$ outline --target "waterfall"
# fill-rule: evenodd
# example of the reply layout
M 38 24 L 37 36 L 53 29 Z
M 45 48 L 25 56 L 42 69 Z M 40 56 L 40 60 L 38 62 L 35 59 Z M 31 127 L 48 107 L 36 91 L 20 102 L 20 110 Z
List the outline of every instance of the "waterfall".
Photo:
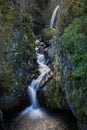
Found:
M 46 73 L 47 73 L 51 70 L 50 69 L 46 64 L 45 66 L 45 59 L 44 54 L 41 54 L 37 53 L 39 48 L 35 48 L 37 57 L 37 61 L 39 65 L 39 70 L 40 74 L 37 79 L 33 79 L 31 83 L 28 87 L 28 91 L 29 95 L 30 98 L 29 98 L 31 102 L 31 106 L 27 107 L 22 113 L 23 114 L 28 113 L 29 111 L 32 112 L 30 111 L 35 112 L 36 110 L 36 113 L 39 108 L 39 106 L 36 94 L 37 92 L 37 90 L 42 80 Z
M 59 4 L 54 10 L 51 18 L 50 27 L 51 29 L 53 26 L 54 22 L 57 12 L 58 8 L 59 10 Z
M 36 79 L 32 81 L 30 86 L 28 86 L 28 89 L 29 93 L 28 91 L 30 98 L 32 107 L 35 109 L 37 109 L 39 105 L 38 104 L 37 98 L 36 95 L 37 90 L 40 84 L 42 79 L 43 79 L 44 75 L 50 71 L 50 68 L 46 65 L 45 64 L 45 59 L 43 54 L 41 54 L 37 53 L 37 61 L 39 65 L 39 68 L 40 74 L 37 79 Z
M 29 89 L 28 92 L 29 90 L 29 95 L 33 109 L 36 109 L 38 106 L 37 98 L 36 97 L 36 93 L 33 88 L 29 86 L 28 89 Z

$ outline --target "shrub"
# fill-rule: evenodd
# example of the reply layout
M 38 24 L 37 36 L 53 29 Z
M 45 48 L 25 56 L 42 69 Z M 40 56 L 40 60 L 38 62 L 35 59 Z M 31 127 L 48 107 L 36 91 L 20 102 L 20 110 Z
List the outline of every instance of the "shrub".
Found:
M 86 51 L 87 47 L 87 16 L 83 16 L 85 17 L 77 18 L 75 19 L 72 24 L 67 27 L 69 28 L 66 28 L 64 34 L 63 33 L 63 38 L 62 42 L 65 49 L 69 50 L 69 58 L 74 60 L 75 63 L 77 68 L 76 69 L 72 74 L 73 77 L 80 77 L 85 79 L 85 78 L 87 75 L 87 50 Z
M 86 106 L 87 90 L 87 16 L 81 16 L 83 17 L 77 18 L 66 28 L 62 37 L 62 42 L 64 50 L 64 51 L 68 50 L 69 54 L 68 53 L 68 57 L 71 61 L 71 58 L 74 62 L 75 63 L 76 69 L 69 75 L 71 79 L 74 79 L 75 83 L 73 88 L 71 98 L 72 96 L 72 101 L 74 105 L 74 108 L 79 122 L 80 121 L 84 121 L 84 123 L 87 119 L 85 112 L 86 112 Z
M 44 41 L 50 41 L 48 40 L 52 39 L 56 32 L 55 28 L 44 28 L 42 31 L 42 36 Z

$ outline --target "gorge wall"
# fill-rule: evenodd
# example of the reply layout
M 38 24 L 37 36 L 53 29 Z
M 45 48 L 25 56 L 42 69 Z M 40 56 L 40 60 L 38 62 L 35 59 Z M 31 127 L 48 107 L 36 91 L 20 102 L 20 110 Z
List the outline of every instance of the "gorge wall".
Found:
M 60 84 L 62 91 L 65 93 L 67 102 L 70 108 L 74 114 L 77 118 L 78 122 L 84 123 L 84 125 L 80 127 L 83 129 L 86 129 L 87 125 L 87 102 L 86 98 L 87 96 L 87 86 L 86 88 L 87 82 L 87 75 L 86 70 L 87 72 L 86 61 L 83 60 L 86 60 L 87 52 L 86 54 L 87 42 L 87 32 L 84 27 L 84 26 L 87 27 L 87 22 L 86 24 L 87 16 L 86 18 L 87 8 L 86 10 L 87 1 L 83 0 L 83 2 L 80 0 L 76 1 L 72 0 L 73 1 L 66 0 L 62 2 L 60 6 L 60 10 L 58 14 L 57 27 L 57 36 L 58 54 L 58 66 L 61 73 L 61 77 Z
M 18 5 L 19 3 L 20 8 L 22 8 L 24 13 L 26 12 L 30 14 L 31 14 L 33 23 L 32 26 L 32 28 L 35 34 L 38 35 L 40 34 L 42 29 L 48 24 L 49 25 L 51 13 L 52 13 L 51 10 L 50 6 L 51 2 L 51 0 L 25 0 L 27 1 L 21 0 L 22 1 L 18 0 L 17 1 Z
M 24 14 L 23 10 L 20 9 L 18 3 L 17 5 L 16 1 L 10 0 L 12 1 L 6 0 L 1 0 L 0 3 L 0 122 L 2 122 L 3 114 L 12 112 L 16 112 L 27 104 L 26 98 L 27 96 L 26 89 L 27 89 L 26 85 L 29 83 L 36 72 L 37 70 L 35 69 L 37 65 L 36 59 L 35 48 L 34 37 L 33 33 L 31 29 L 32 21 L 31 22 L 31 17 L 26 11 Z
M 78 122 L 78 125 L 81 130 L 87 130 L 87 61 L 87 20 L 87 1 L 85 0 L 29 0 L 23 1 L 25 0 L 1 0 L 0 3 L 0 62 L 0 119 L 0 125 L 1 123 L 3 128 L 3 113 L 9 113 L 12 111 L 18 111 L 19 108 L 26 105 L 27 103 L 26 85 L 31 82 L 33 78 L 37 73 L 38 66 L 36 60 L 35 47 L 33 30 L 35 34 L 40 34 L 43 28 L 49 25 L 52 12 L 54 8 L 59 4 L 60 8 L 57 13 L 56 24 L 56 36 L 51 41 L 51 47 L 48 47 L 48 52 L 52 59 L 51 59 L 53 66 L 52 70 L 53 72 L 53 79 L 46 85 L 48 85 L 46 89 L 44 89 L 44 84 L 39 92 L 39 94 L 42 105 L 48 108 L 53 109 L 64 109 L 71 110 L 76 117 Z M 44 104 L 42 103 L 44 99 Z
M 81 130 L 86 130 L 87 128 L 87 80 L 87 56 L 86 50 L 87 46 L 87 15 L 86 17 L 87 9 L 87 1 L 85 0 L 81 1 L 81 0 L 74 1 L 76 0 L 62 0 L 61 2 L 57 0 L 58 1 L 51 1 L 54 3 L 54 7 L 59 4 L 60 8 L 57 14 L 56 29 L 57 33 L 56 34 L 56 38 L 54 38 L 51 44 L 51 49 L 56 48 L 56 52 L 55 49 L 53 49 L 54 53 L 54 57 L 55 57 L 53 61 L 54 67 L 53 77 L 52 81 L 48 84 L 48 88 L 44 93 L 44 89 L 40 92 L 42 92 L 42 96 L 45 101 L 45 106 L 49 108 L 56 109 L 54 108 L 65 109 L 70 109 L 76 117 L 77 119 L 78 125 Z M 52 52 L 50 52 L 51 58 L 52 56 Z

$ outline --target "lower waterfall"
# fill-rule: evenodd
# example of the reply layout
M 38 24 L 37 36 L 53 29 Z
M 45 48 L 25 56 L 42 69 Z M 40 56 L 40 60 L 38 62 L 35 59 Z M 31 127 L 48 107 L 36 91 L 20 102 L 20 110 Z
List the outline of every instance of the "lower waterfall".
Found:
M 39 70 L 40 74 L 37 79 L 33 79 L 31 83 L 28 87 L 28 92 L 31 104 L 31 105 L 24 110 L 21 114 L 26 114 L 30 112 L 30 115 L 32 112 L 32 115 L 33 113 L 32 118 L 36 118 L 37 116 L 37 119 L 39 115 L 39 117 L 43 115 L 42 114 L 39 103 L 38 104 L 37 93 L 36 95 L 37 91 L 37 90 L 42 80 L 46 73 L 47 74 L 50 70 L 50 68 L 46 65 L 45 64 L 45 59 L 44 54 L 40 54 L 38 51 L 39 48 L 35 48 L 37 57 L 37 61 L 39 65 Z

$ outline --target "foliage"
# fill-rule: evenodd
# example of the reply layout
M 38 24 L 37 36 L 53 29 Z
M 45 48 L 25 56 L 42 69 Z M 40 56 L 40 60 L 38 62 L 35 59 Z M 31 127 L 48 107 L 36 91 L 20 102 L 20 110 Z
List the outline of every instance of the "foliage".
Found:
M 73 0 L 72 3 L 72 7 L 71 5 L 73 13 L 75 16 L 79 16 L 84 15 L 87 13 L 87 1 L 85 0 L 81 1 L 83 0 L 76 0 L 78 1 Z
M 63 1 L 61 6 L 63 7 L 61 8 L 60 9 L 58 13 L 58 22 L 60 26 L 59 27 L 59 28 L 61 32 L 62 35 L 63 33 L 65 28 L 71 23 L 72 23 L 72 22 L 75 18 L 83 16 L 87 14 L 87 0 L 67 0 Z
M 86 76 L 87 66 L 87 49 L 86 51 L 87 45 L 87 16 L 79 18 L 77 18 L 75 19 L 71 25 L 69 25 L 69 26 L 66 30 L 65 28 L 65 33 L 63 35 L 63 44 L 65 48 L 69 50 L 69 56 L 70 60 L 72 58 L 74 60 L 77 67 L 77 68 L 72 74 L 72 76 L 76 77 L 80 77 L 85 79 L 87 75 Z
M 55 28 L 44 28 L 42 31 L 42 36 L 45 41 L 49 41 L 48 40 L 52 39 L 56 32 Z
M 71 98 L 71 99 L 73 103 L 74 107 L 74 111 L 76 112 L 76 115 L 78 119 L 78 121 L 83 122 L 85 122 L 87 120 L 86 117 L 85 113 L 86 109 L 85 100 L 86 98 L 85 93 L 85 89 L 82 87 L 77 88 L 79 89 L 75 88 L 74 89 L 72 93 Z
M 23 13 L 22 10 L 19 9 L 17 3 L 14 3 L 13 0 L 9 1 L 5 0 L 0 0 L 0 94 L 1 96 L 10 94 L 20 87 L 20 90 L 24 88 L 28 81 L 29 74 L 28 74 L 30 70 L 31 69 L 33 68 L 35 57 L 35 49 L 34 37 L 32 32 L 30 28 L 32 24 L 32 19 L 30 15 L 26 14 Z
M 69 75 L 71 79 L 74 79 L 76 83 L 75 84 L 74 88 L 72 92 L 71 99 L 74 105 L 74 107 L 77 117 L 79 121 L 85 121 L 86 119 L 85 115 L 86 107 L 85 102 L 87 90 L 87 16 L 83 16 L 79 18 L 75 18 L 75 20 L 66 28 L 62 37 L 62 43 L 65 51 L 68 50 L 69 54 L 68 53 L 68 58 L 69 60 L 73 60 L 75 64 L 76 68 L 70 75 Z

